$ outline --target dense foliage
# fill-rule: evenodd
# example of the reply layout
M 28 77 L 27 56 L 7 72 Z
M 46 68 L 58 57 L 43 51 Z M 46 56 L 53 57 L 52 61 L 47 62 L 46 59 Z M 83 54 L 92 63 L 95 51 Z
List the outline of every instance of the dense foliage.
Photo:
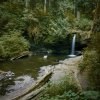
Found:
M 67 75 L 67 77 L 62 78 L 58 81 L 54 83 L 52 83 L 52 82 L 48 84 L 46 88 L 44 93 L 42 94 L 45 94 L 41 96 L 39 100 L 98 100 L 98 99 L 100 96 L 99 92 L 93 91 L 80 91 L 74 81 L 70 76 L 70 79 Z
M 86 1 L 86 5 L 82 0 L 76 0 L 76 2 L 73 1 L 75 0 L 60 0 L 54 1 L 56 0 L 48 0 L 45 5 L 44 0 L 40 1 L 42 0 L 35 1 L 37 0 L 32 1 L 34 0 L 2 0 L 4 1 L 0 1 L 1 2 L 0 7 L 0 37 L 3 38 L 3 35 L 7 35 L 7 36 L 12 34 L 12 30 L 13 32 L 13 34 L 17 32 L 21 33 L 22 37 L 25 36 L 23 37 L 27 36 L 32 39 L 33 43 L 37 45 L 54 45 L 59 44 L 59 41 L 64 41 L 66 40 L 67 34 L 69 34 L 69 29 L 74 29 L 72 28 L 77 27 L 76 29 L 86 30 L 90 30 L 91 24 L 91 22 L 89 18 L 87 19 L 85 15 L 92 11 L 92 9 L 86 10 L 84 10 L 84 7 L 87 7 L 87 5 L 91 6 L 94 5 L 91 1 L 91 0 Z M 77 12 L 81 13 L 80 14 L 79 19 L 77 19 Z M 77 7 L 81 4 L 81 5 L 78 9 Z M 2 55 L 4 56 L 3 52 Z M 29 48 L 28 46 L 27 50 Z M 76 3 L 77 1 L 77 5 Z M 80 18 L 81 16 L 81 20 Z M 10 38 L 9 36 L 8 38 Z M 3 41 L 5 41 L 4 39 Z M 63 43 L 65 42 L 61 42 Z M 7 56 L 9 56 L 8 54 Z
M 100 96 L 99 92 L 93 91 L 89 91 L 77 92 L 77 93 L 70 90 L 70 91 L 65 92 L 61 95 L 57 95 L 53 97 L 48 96 L 48 95 L 44 97 L 43 97 L 39 100 L 98 100 Z
M 13 57 L 18 55 L 22 52 L 30 50 L 29 49 L 29 44 L 26 39 L 23 39 L 25 38 L 19 35 L 21 34 L 15 33 L 17 34 L 5 35 L 0 38 L 0 57 L 2 58 L 6 58 Z

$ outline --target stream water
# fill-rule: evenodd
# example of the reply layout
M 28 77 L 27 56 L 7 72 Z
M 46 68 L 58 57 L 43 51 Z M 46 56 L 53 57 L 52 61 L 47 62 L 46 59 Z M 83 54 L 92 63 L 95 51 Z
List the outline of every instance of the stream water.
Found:
M 45 59 L 44 60 L 43 55 L 35 55 L 37 56 L 33 56 L 25 58 L 12 61 L 8 61 L 3 63 L 0 63 L 0 69 L 4 71 L 11 71 L 15 73 L 15 77 L 17 77 L 23 75 L 30 75 L 35 78 L 37 77 L 39 69 L 40 69 L 40 67 L 48 65 L 52 65 L 57 64 L 59 60 L 63 59 L 68 56 L 64 55 L 49 55 L 47 59 Z
M 11 93 L 13 90 L 13 92 L 22 88 L 22 87 L 25 88 L 29 85 L 33 83 L 36 78 L 38 77 L 38 73 L 40 69 L 40 67 L 50 65 L 54 65 L 58 63 L 60 59 L 61 60 L 62 60 L 66 58 L 68 56 L 64 55 L 49 55 L 47 59 L 45 59 L 44 60 L 43 55 L 37 55 L 33 56 L 25 58 L 12 61 L 7 61 L 3 63 L 0 63 L 0 70 L 6 71 L 10 71 L 14 73 L 15 74 L 14 78 L 14 82 L 12 85 L 12 83 L 8 85 L 10 86 L 6 87 L 6 91 L 7 89 L 8 93 Z M 5 88 L 4 86 L 3 88 Z

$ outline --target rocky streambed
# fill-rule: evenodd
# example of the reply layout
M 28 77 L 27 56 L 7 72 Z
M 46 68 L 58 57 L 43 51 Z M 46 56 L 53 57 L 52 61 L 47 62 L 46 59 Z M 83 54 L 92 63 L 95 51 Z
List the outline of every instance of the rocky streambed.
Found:
M 76 82 L 80 89 L 81 89 L 85 86 L 82 85 L 84 85 L 82 81 L 84 80 L 84 78 L 82 79 L 79 68 L 78 69 L 78 65 L 82 59 L 82 56 L 78 56 L 74 58 L 68 58 L 64 60 L 59 60 L 59 63 L 55 65 L 50 65 L 44 66 L 40 68 L 38 76 L 36 80 L 35 80 L 30 76 L 31 77 L 24 75 L 20 77 L 17 77 L 15 81 L 15 84 L 9 87 L 8 90 L 10 90 L 13 92 L 8 93 L 5 95 L 0 97 L 0 100 L 12 100 L 12 98 L 14 98 L 18 96 L 21 96 L 21 92 L 22 93 L 26 95 L 25 91 L 28 93 L 30 90 L 26 91 L 28 89 L 30 88 L 28 87 L 32 87 L 29 89 L 36 87 L 34 88 L 38 88 L 37 89 L 41 87 L 49 80 L 53 82 L 58 80 L 62 77 L 66 75 L 72 75 L 75 79 Z M 15 85 L 18 88 L 16 89 L 15 89 Z M 13 91 L 14 89 L 17 91 Z M 31 90 L 33 91 L 35 90 L 33 89 Z M 39 84 L 44 83 L 41 85 Z M 52 72 L 52 76 L 51 74 Z M 45 82 L 43 82 L 44 80 Z M 45 80 L 46 78 L 46 81 Z

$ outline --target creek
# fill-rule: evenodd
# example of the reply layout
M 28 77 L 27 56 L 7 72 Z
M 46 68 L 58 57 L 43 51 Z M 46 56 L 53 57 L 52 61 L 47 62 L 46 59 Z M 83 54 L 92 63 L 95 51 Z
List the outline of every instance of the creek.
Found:
M 63 60 L 68 57 L 66 56 L 68 55 L 61 55 L 63 54 L 56 55 L 52 54 L 48 55 L 48 56 L 45 60 L 43 57 L 45 56 L 43 54 L 39 55 L 34 55 L 30 57 L 28 57 L 21 59 L 11 61 L 7 61 L 3 63 L 0 63 L 0 69 L 6 72 L 6 71 L 10 71 L 14 73 L 15 74 L 13 78 L 13 82 L 8 83 L 8 87 L 7 85 L 5 86 L 4 84 L 3 89 L 1 92 L 5 92 L 6 93 L 1 93 L 4 94 L 8 94 L 15 91 L 19 91 L 21 88 L 21 90 L 26 88 L 32 84 L 37 78 L 39 75 L 40 68 L 44 66 L 51 65 L 55 65 L 59 63 L 59 60 Z M 3 90 L 6 90 L 6 92 L 5 91 Z

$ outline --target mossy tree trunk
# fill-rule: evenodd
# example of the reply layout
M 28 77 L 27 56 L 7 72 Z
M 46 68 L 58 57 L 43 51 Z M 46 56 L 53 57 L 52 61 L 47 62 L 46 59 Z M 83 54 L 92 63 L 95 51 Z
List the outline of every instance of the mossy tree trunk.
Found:
M 93 45 L 92 43 L 93 47 L 98 54 L 99 56 L 100 54 L 100 44 L 99 46 L 100 40 L 100 0 L 98 0 L 96 10 L 95 9 L 94 21 L 92 31 L 92 37 Z M 99 58 L 100 60 L 100 55 Z
M 100 0 L 98 0 L 96 10 L 95 9 L 94 22 L 92 32 L 95 33 L 96 32 L 100 32 Z
M 88 58 L 90 61 L 89 65 L 88 63 L 90 70 L 89 74 L 90 72 L 89 76 L 91 80 L 92 86 L 93 84 L 94 89 L 99 90 L 100 88 L 100 83 L 99 85 L 100 81 L 100 0 L 98 0 L 97 5 L 94 16 L 94 21 L 92 31 L 91 39 L 91 43 L 89 47 L 89 50 L 94 51 L 94 55 L 92 59 L 90 55 L 90 58 Z M 92 56 L 92 51 L 91 54 Z

